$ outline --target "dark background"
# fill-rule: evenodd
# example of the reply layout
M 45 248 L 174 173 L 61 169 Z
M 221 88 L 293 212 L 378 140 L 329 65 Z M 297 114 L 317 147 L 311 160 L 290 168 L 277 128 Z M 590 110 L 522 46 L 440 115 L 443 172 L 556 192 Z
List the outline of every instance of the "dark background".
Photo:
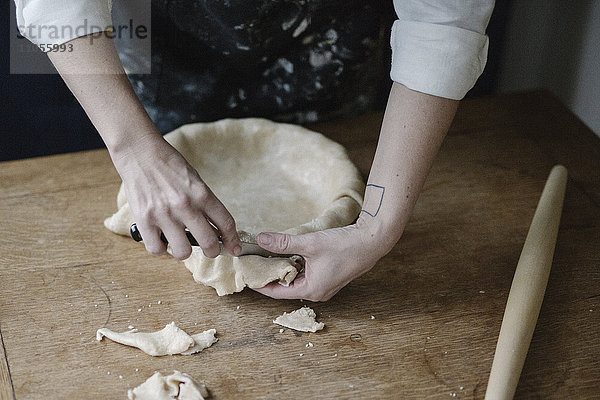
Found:
M 0 161 L 63 153 L 90 149 L 103 148 L 103 142 L 77 102 L 63 82 L 59 75 L 9 75 L 9 45 L 8 28 L 10 21 L 10 5 L 7 1 L 0 8 L 0 33 L 0 52 L 2 56 L 0 64 Z M 498 84 L 498 70 L 502 54 L 508 8 L 510 0 L 498 0 L 487 31 L 490 38 L 488 61 L 485 71 L 467 97 L 479 96 L 494 93 Z M 387 94 L 384 89 L 378 107 L 383 108 Z M 390 53 L 384 57 L 390 58 Z

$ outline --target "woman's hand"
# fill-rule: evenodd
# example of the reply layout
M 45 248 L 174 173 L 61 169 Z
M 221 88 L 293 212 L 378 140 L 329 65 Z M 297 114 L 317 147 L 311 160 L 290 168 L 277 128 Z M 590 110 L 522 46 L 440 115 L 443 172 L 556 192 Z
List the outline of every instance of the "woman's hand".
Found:
M 233 218 L 196 172 L 177 151 L 163 139 L 136 96 L 126 75 L 111 39 L 103 35 L 98 38 L 81 37 L 70 41 L 74 51 L 66 53 L 49 53 L 49 57 L 83 107 L 106 144 L 114 164 L 124 183 L 130 207 L 147 249 L 151 254 L 163 254 L 167 246 L 159 239 L 162 231 L 170 244 L 175 257 L 185 259 L 191 254 L 191 246 L 185 234 L 186 227 L 190 230 L 208 257 L 215 257 L 221 252 L 217 237 L 220 233 L 225 249 L 232 254 L 239 254 L 241 247 Z
M 357 223 L 345 227 L 337 228 L 301 235 L 293 235 L 274 233 L 260 233 L 257 238 L 259 246 L 273 252 L 287 254 L 295 254 L 303 256 L 305 261 L 304 269 L 287 288 L 275 282 L 271 283 L 264 287 L 255 290 L 270 297 L 280 299 L 304 299 L 312 301 L 327 301 L 351 281 L 370 270 L 380 258 L 390 250 L 380 245 L 375 244 L 370 229 L 360 217 Z
M 305 269 L 287 288 L 273 282 L 257 291 L 273 298 L 302 299 L 317 301 L 328 300 L 352 280 L 370 270 L 379 259 L 389 252 L 401 237 L 428 172 L 456 111 L 459 102 L 414 91 L 394 81 L 385 112 L 377 149 L 369 176 L 362 212 L 355 225 L 302 235 L 262 234 L 258 235 L 258 243 L 266 249 L 277 253 L 302 255 L 305 259 Z
M 197 173 L 176 150 L 157 133 L 138 136 L 134 143 L 130 143 L 116 154 L 110 152 L 115 165 L 123 180 L 128 200 L 134 218 L 143 238 L 147 251 L 156 255 L 164 254 L 167 246 L 159 239 L 162 231 L 172 248 L 173 255 L 180 259 L 186 259 L 191 253 L 191 246 L 185 234 L 185 227 L 189 229 L 207 257 L 216 257 L 221 251 L 218 239 L 220 234 L 225 250 L 236 256 L 241 250 L 241 243 L 237 235 L 235 220 Z

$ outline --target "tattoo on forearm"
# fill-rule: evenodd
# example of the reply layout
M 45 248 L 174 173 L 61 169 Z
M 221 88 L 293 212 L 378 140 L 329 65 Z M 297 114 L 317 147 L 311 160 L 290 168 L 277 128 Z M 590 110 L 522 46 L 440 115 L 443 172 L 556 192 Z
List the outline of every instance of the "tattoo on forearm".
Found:
M 363 212 L 372 217 L 376 217 L 379 212 L 381 208 L 384 196 L 385 191 L 385 187 L 380 185 L 372 184 L 367 184 L 365 192 L 365 196 L 363 206 L 361 213 Z

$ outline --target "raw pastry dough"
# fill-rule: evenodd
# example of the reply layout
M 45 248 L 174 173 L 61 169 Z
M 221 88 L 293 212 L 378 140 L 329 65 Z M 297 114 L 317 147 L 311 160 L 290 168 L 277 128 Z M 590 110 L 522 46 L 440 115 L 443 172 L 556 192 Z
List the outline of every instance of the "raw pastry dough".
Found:
M 166 135 L 165 139 L 173 145 L 199 173 L 208 185 L 235 218 L 238 229 L 251 237 L 263 231 L 285 232 L 291 234 L 302 234 L 350 224 L 359 215 L 365 186 L 359 172 L 349 159 L 343 147 L 320 134 L 294 125 L 276 123 L 262 119 L 228 119 L 215 122 L 185 125 Z M 256 256 L 244 256 L 236 258 L 224 253 L 215 259 L 205 258 L 198 247 L 184 263 L 197 281 L 216 288 L 219 296 L 240 291 L 246 286 L 258 288 L 273 280 L 287 286 L 295 277 L 294 260 L 284 258 L 267 258 Z M 122 185 L 117 198 L 118 212 L 105 220 L 105 226 L 116 233 L 127 235 L 133 221 Z
M 122 344 L 138 348 L 148 354 L 154 356 L 172 355 L 175 354 L 190 355 L 199 352 L 215 343 L 218 339 L 214 336 L 217 330 L 211 329 L 191 336 L 176 326 L 173 321 L 165 326 L 162 330 L 150 333 L 140 332 L 135 329 L 120 333 L 114 332 L 107 328 L 101 328 L 97 330 L 96 336 L 96 340 L 100 341 L 105 337 Z
M 273 323 L 292 329 L 305 332 L 315 332 L 324 328 L 324 323 L 316 321 L 316 313 L 310 308 L 305 306 L 290 313 L 283 312 L 284 314 L 276 318 Z
M 260 288 L 273 281 L 277 280 L 281 285 L 286 286 L 293 281 L 297 274 L 297 270 L 295 266 L 297 257 L 283 258 L 265 258 L 260 256 L 250 255 L 239 257 L 233 257 L 226 255 L 221 255 L 212 260 L 205 258 L 200 247 L 193 247 L 191 257 L 184 261 L 196 281 L 215 288 L 219 296 L 230 294 L 243 290 L 245 286 L 253 288 Z
M 127 394 L 129 400 L 169 400 L 173 399 L 180 400 L 203 400 L 208 397 L 208 392 L 204 384 L 196 381 L 189 375 L 175 370 L 171 375 L 163 375 L 159 372 L 156 372 L 142 384 L 132 390 L 130 389 Z
M 218 339 L 215 337 L 216 331 L 215 329 L 210 329 L 198 334 L 191 335 L 195 343 L 192 347 L 187 350 L 180 353 L 180 354 L 185 355 L 191 355 L 199 352 L 209 347 L 213 344 L 217 342 Z

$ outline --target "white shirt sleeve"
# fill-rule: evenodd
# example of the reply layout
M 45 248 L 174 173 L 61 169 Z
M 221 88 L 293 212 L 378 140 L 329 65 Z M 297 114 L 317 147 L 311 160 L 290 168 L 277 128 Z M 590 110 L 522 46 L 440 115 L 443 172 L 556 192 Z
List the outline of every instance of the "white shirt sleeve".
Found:
M 47 44 L 52 45 L 65 43 L 75 38 L 99 32 L 105 31 L 111 27 L 112 23 L 111 14 L 112 0 L 15 0 L 17 19 L 17 25 L 21 34 L 35 44 Z
M 394 5 L 398 18 L 393 24 L 391 33 L 392 63 L 390 75 L 392 80 L 402 84 L 413 90 L 441 97 L 458 100 L 462 99 L 473 86 L 485 67 L 488 49 L 488 38 L 485 33 L 494 5 L 494 0 L 394 0 Z

